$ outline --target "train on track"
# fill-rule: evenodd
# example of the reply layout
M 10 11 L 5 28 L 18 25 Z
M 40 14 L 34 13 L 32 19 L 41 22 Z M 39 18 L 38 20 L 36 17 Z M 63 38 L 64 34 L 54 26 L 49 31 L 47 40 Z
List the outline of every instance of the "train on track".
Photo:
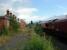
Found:
M 44 30 L 44 31 L 49 33 L 49 34 L 53 34 L 54 35 L 63 37 L 67 38 L 67 19 L 53 19 L 55 20 L 50 20 L 44 23 L 42 23 L 42 27 Z M 51 32 L 52 33 L 50 33 L 50 32 Z

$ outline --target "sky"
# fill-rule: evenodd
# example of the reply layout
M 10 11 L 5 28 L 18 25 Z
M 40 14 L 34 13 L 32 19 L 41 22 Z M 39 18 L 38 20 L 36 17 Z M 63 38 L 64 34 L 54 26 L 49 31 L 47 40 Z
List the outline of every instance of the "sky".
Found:
M 30 22 L 31 20 L 35 22 L 37 21 L 45 21 L 50 19 L 58 18 L 56 16 L 58 16 L 59 18 L 63 18 L 63 16 L 60 16 L 60 15 L 66 15 L 67 14 L 67 0 L 0 0 L 0 15 L 4 15 L 6 12 L 7 9 L 9 9 L 13 14 L 15 14 L 18 18 L 20 18 L 20 19 L 24 19 L 26 22 Z M 60 16 L 60 17 L 59 16 Z

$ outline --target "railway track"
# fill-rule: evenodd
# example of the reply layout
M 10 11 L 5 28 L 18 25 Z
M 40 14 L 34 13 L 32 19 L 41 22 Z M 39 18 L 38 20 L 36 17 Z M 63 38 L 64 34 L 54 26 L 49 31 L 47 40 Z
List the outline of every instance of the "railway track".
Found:
M 57 48 L 59 48 L 59 50 L 67 50 L 67 37 L 64 37 L 63 33 L 64 34 L 63 32 L 61 36 L 60 34 L 62 33 L 60 32 L 61 33 L 54 31 L 44 29 L 44 32 L 46 32 L 46 34 L 49 38 L 50 35 L 54 41 L 52 42 L 54 42 L 54 46 Z

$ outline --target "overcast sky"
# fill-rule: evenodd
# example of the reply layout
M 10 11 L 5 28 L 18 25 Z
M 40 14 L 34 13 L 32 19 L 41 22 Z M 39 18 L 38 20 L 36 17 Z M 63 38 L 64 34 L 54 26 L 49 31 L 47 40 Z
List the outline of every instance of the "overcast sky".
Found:
M 40 21 L 47 20 L 52 18 L 56 18 L 54 17 L 57 16 L 67 14 L 67 0 L 0 0 L 0 15 L 2 15 L 6 13 L 4 12 L 8 9 L 14 13 L 18 18 L 23 19 L 28 22 L 32 20 L 35 21 Z

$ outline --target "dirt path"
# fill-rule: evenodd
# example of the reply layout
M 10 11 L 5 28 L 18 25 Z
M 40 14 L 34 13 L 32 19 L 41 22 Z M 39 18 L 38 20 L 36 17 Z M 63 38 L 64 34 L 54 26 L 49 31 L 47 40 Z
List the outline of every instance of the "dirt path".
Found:
M 0 50 L 7 50 L 9 48 L 15 48 L 17 43 L 23 41 L 25 41 L 29 39 L 29 36 L 28 36 L 24 34 L 19 34 L 21 35 L 17 35 L 11 38 L 11 40 L 9 41 L 10 42 L 5 45 L 1 47 L 0 46 Z

